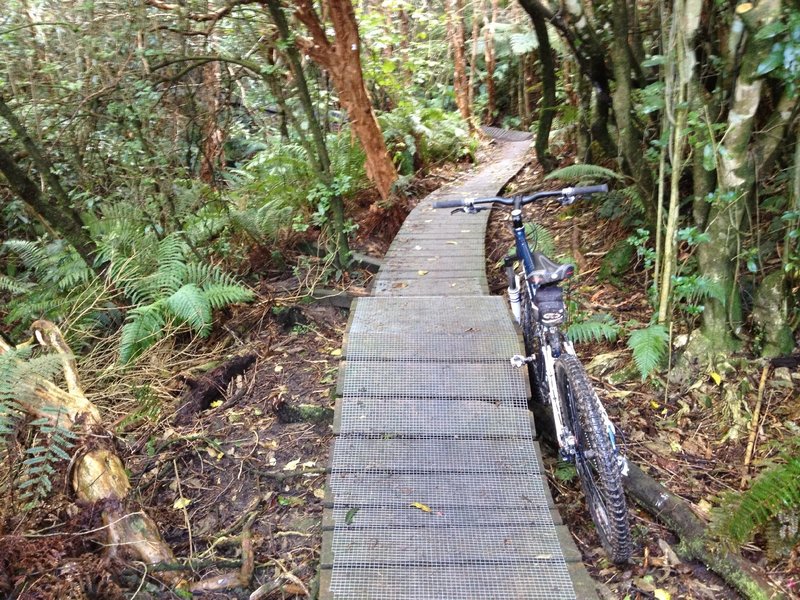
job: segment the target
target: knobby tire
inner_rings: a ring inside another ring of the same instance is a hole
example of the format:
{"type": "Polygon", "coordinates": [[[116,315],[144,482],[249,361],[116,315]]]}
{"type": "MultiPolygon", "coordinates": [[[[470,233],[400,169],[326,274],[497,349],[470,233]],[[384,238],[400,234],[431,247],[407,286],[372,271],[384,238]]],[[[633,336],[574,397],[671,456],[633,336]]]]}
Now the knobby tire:
{"type": "Polygon", "coordinates": [[[630,558],[632,546],[627,507],[622,482],[621,466],[605,425],[599,400],[593,389],[581,364],[575,356],[564,353],[555,362],[556,380],[559,392],[569,414],[569,424],[577,441],[576,464],[590,513],[598,531],[602,543],[611,560],[616,563],[626,562],[630,558]]]}

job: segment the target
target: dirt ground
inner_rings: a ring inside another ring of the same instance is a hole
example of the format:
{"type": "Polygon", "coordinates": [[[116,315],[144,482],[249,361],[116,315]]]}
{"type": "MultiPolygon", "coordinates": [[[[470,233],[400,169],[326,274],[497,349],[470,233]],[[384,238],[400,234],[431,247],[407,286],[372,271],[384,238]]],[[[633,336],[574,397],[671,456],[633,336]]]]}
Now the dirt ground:
{"type": "MultiPolygon", "coordinates": [[[[207,593],[203,599],[251,598],[265,600],[314,597],[321,540],[322,502],[330,448],[333,395],[348,311],[317,303],[301,302],[296,295],[301,283],[317,277],[311,267],[288,278],[286,272],[264,272],[257,303],[229,312],[214,339],[204,343],[180,339],[158,346],[149,356],[149,377],[119,387],[108,373],[85,381],[91,396],[116,423],[117,442],[141,508],[153,516],[180,561],[172,567],[191,580],[216,577],[241,565],[243,532],[249,532],[257,568],[250,588],[207,593]],[[244,352],[256,354],[256,364],[232,382],[215,403],[181,426],[170,418],[187,386],[212,366],[244,352]]],[[[705,375],[689,390],[664,386],[664,381],[644,384],[630,369],[630,355],[623,342],[583,345],[578,350],[622,433],[629,457],[705,514],[723,491],[739,488],[747,431],[720,443],[730,424],[718,407],[722,388],[705,375]]],[[[180,598],[181,593],[163,587],[156,574],[139,566],[101,559],[98,508],[75,506],[69,499],[65,464],[60,485],[46,509],[20,517],[0,506],[0,596],[24,599],[75,598],[180,598]]],[[[545,459],[554,496],[592,574],[612,598],[665,598],[655,591],[667,591],[672,598],[717,599],[739,597],[700,564],[682,562],[676,555],[678,540],[644,512],[630,507],[636,540],[635,558],[622,569],[607,562],[587,514],[576,476],[551,456],[545,459]]],[[[614,222],[598,217],[599,204],[562,210],[547,204],[530,213],[554,236],[558,251],[571,255],[580,267],[569,288],[573,306],[584,313],[608,312],[620,323],[650,320],[642,269],[636,268],[613,282],[599,277],[602,256],[629,234],[614,222]]],[[[785,435],[785,422],[800,418],[797,402],[798,379],[769,386],[768,406],[761,423],[754,464],[760,464],[775,452],[769,442],[785,435]]],[[[378,256],[384,253],[413,200],[376,213],[365,198],[357,222],[362,223],[356,249],[378,256]]],[[[487,258],[491,287],[499,292],[506,286],[497,263],[512,243],[505,215],[496,212],[491,220],[487,258]]],[[[768,561],[756,540],[747,553],[785,586],[800,577],[796,560],[768,561]]],[[[414,189],[418,198],[458,175],[451,167],[433,175],[414,189]]],[[[538,172],[530,167],[515,181],[514,188],[545,187],[538,172]]],[[[343,286],[359,293],[369,285],[369,272],[351,274],[343,286]]],[[[756,389],[759,372],[742,374],[756,389]]]]}

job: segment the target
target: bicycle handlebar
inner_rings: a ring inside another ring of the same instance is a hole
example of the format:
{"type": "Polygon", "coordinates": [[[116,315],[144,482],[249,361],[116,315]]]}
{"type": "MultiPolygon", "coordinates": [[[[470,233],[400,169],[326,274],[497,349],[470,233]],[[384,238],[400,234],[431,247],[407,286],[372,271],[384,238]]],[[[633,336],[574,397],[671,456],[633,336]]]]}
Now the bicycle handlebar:
{"type": "Polygon", "coordinates": [[[546,197],[554,197],[558,196],[566,198],[573,198],[580,195],[587,195],[597,193],[607,193],[609,188],[607,184],[579,187],[568,187],[561,190],[545,191],[535,193],[527,196],[507,198],[499,197],[491,197],[471,199],[443,200],[432,203],[433,208],[457,208],[474,206],[480,204],[488,204],[495,203],[505,205],[513,205],[518,201],[520,206],[527,204],[546,197]]]}

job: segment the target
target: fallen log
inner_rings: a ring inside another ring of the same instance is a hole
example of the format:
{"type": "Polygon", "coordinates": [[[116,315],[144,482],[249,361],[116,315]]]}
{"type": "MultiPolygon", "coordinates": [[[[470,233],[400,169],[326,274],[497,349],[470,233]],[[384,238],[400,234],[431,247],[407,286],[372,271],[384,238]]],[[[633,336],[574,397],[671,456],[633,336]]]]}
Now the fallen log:
{"type": "Polygon", "coordinates": [[[623,481],[627,493],[633,500],[665,525],[680,538],[681,543],[677,550],[683,559],[700,561],[717,574],[749,600],[773,600],[784,597],[759,568],[732,549],[728,549],[724,545],[708,536],[706,523],[696,516],[687,501],[673,494],[657,481],[648,475],[634,463],[628,461],[628,471],[623,481]]]}
{"type": "MultiPolygon", "coordinates": [[[[631,461],[627,461],[628,469],[623,481],[628,497],[661,522],[680,539],[679,553],[685,560],[697,560],[716,573],[729,585],[749,600],[777,600],[785,597],[759,568],[732,549],[723,548],[720,542],[709,537],[706,523],[693,512],[688,501],[677,496],[631,461]]],[[[555,447],[555,440],[551,409],[535,402],[533,408],[537,430],[550,445],[555,447]]]]}

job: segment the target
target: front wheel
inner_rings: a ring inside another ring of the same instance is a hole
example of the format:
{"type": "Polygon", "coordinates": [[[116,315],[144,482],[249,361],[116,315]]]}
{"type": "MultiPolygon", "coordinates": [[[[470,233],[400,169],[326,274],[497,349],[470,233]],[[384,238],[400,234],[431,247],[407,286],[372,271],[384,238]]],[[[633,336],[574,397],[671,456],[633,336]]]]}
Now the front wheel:
{"type": "Polygon", "coordinates": [[[581,364],[575,356],[564,353],[555,362],[555,375],[559,394],[566,407],[571,428],[576,440],[576,465],[589,510],[605,550],[614,563],[624,563],[631,557],[632,545],[626,502],[623,492],[621,466],[613,440],[613,430],[581,364]]]}

